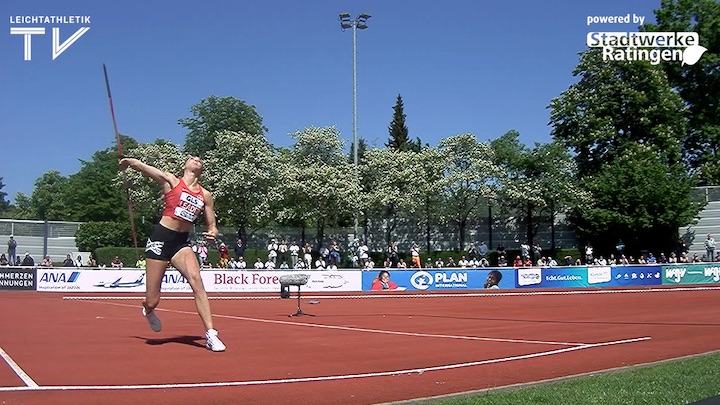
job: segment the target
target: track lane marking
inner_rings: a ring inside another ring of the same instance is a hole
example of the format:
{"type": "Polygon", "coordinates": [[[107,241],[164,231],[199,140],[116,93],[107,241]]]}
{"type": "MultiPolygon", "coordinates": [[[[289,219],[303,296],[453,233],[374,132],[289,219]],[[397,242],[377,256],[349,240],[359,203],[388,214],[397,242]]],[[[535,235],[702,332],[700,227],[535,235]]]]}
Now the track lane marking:
{"type": "Polygon", "coordinates": [[[284,379],[205,383],[159,384],[135,385],[100,385],[94,386],[86,385],[68,386],[0,387],[0,392],[25,391],[36,391],[97,390],[127,390],[150,389],[197,388],[240,386],[249,386],[292,383],[326,381],[414,374],[421,374],[425,372],[438,371],[506,362],[536,358],[569,352],[607,346],[639,342],[651,340],[650,336],[590,344],[516,356],[439,366],[369,373],[308,377],[284,379]]]}
{"type": "Polygon", "coordinates": [[[6,362],[19,378],[25,383],[27,387],[33,388],[37,388],[38,384],[13,360],[1,346],[0,349],[0,355],[6,362]]]}
{"type": "MultiPolygon", "coordinates": [[[[295,322],[267,319],[254,318],[230,315],[213,314],[213,317],[239,320],[255,322],[317,328],[381,334],[396,335],[419,337],[438,338],[477,341],[487,341],[509,343],[542,344],[547,345],[576,346],[582,346],[588,343],[547,341],[501,338],[479,337],[471,336],[453,335],[433,334],[409,332],[375,329],[330,325],[295,322]]],[[[157,311],[167,312],[197,316],[196,312],[169,309],[160,308],[156,308],[157,311]]],[[[128,304],[105,302],[101,304],[136,308],[137,306],[128,304]]]]}

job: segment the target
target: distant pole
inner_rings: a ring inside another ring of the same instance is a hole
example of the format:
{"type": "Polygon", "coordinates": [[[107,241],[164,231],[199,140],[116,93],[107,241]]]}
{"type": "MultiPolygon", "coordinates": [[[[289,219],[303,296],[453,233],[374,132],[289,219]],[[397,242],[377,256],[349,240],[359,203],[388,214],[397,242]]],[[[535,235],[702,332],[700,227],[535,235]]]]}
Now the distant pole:
{"type": "MultiPolygon", "coordinates": [[[[339,17],[342,30],[348,28],[352,28],[353,40],[353,152],[354,174],[356,182],[359,186],[358,159],[358,152],[357,115],[357,29],[367,29],[367,20],[372,16],[362,13],[355,19],[351,19],[349,13],[341,13],[339,17]]],[[[355,212],[354,229],[355,238],[358,238],[359,212],[355,212]]]]}

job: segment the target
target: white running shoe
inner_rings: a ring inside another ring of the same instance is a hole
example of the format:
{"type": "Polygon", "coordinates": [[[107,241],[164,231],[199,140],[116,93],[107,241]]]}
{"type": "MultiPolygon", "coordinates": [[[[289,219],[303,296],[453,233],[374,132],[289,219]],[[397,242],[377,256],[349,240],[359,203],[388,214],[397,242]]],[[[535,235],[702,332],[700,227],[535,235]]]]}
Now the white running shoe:
{"type": "Polygon", "coordinates": [[[162,325],[160,320],[156,315],[154,310],[148,313],[147,314],[146,310],[144,306],[142,308],[142,312],[143,316],[145,316],[148,322],[151,329],[156,332],[160,332],[162,329],[162,325]]]}
{"type": "Polygon", "coordinates": [[[206,347],[211,350],[215,352],[221,352],[226,350],[226,346],[223,343],[218,337],[218,333],[215,329],[211,329],[206,332],[206,347]]]}

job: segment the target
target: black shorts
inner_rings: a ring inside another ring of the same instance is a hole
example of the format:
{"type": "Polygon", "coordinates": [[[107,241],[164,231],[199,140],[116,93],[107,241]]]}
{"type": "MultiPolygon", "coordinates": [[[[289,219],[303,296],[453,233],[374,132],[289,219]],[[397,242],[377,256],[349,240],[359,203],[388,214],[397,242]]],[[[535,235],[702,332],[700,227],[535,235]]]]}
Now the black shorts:
{"type": "Polygon", "coordinates": [[[157,223],[154,229],[146,244],[145,251],[145,257],[149,259],[153,259],[166,261],[170,261],[175,254],[185,247],[189,247],[189,232],[178,232],[167,228],[157,223]]]}

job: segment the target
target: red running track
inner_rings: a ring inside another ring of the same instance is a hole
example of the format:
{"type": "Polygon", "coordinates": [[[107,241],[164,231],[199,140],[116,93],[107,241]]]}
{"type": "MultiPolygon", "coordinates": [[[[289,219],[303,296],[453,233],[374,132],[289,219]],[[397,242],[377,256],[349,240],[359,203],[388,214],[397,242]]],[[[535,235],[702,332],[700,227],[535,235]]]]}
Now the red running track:
{"type": "Polygon", "coordinates": [[[296,299],[220,299],[211,301],[216,327],[229,350],[217,354],[204,349],[203,330],[191,299],[164,299],[158,311],[165,327],[161,333],[151,332],[139,310],[140,296],[118,299],[66,299],[58,293],[0,292],[0,349],[0,400],[5,404],[183,404],[195,401],[205,404],[280,404],[373,404],[458,393],[550,379],[720,350],[718,306],[720,287],[703,288],[557,292],[404,295],[385,298],[376,295],[365,298],[318,296],[302,298],[303,310],[318,316],[287,317],[296,310],[296,299]]]}

